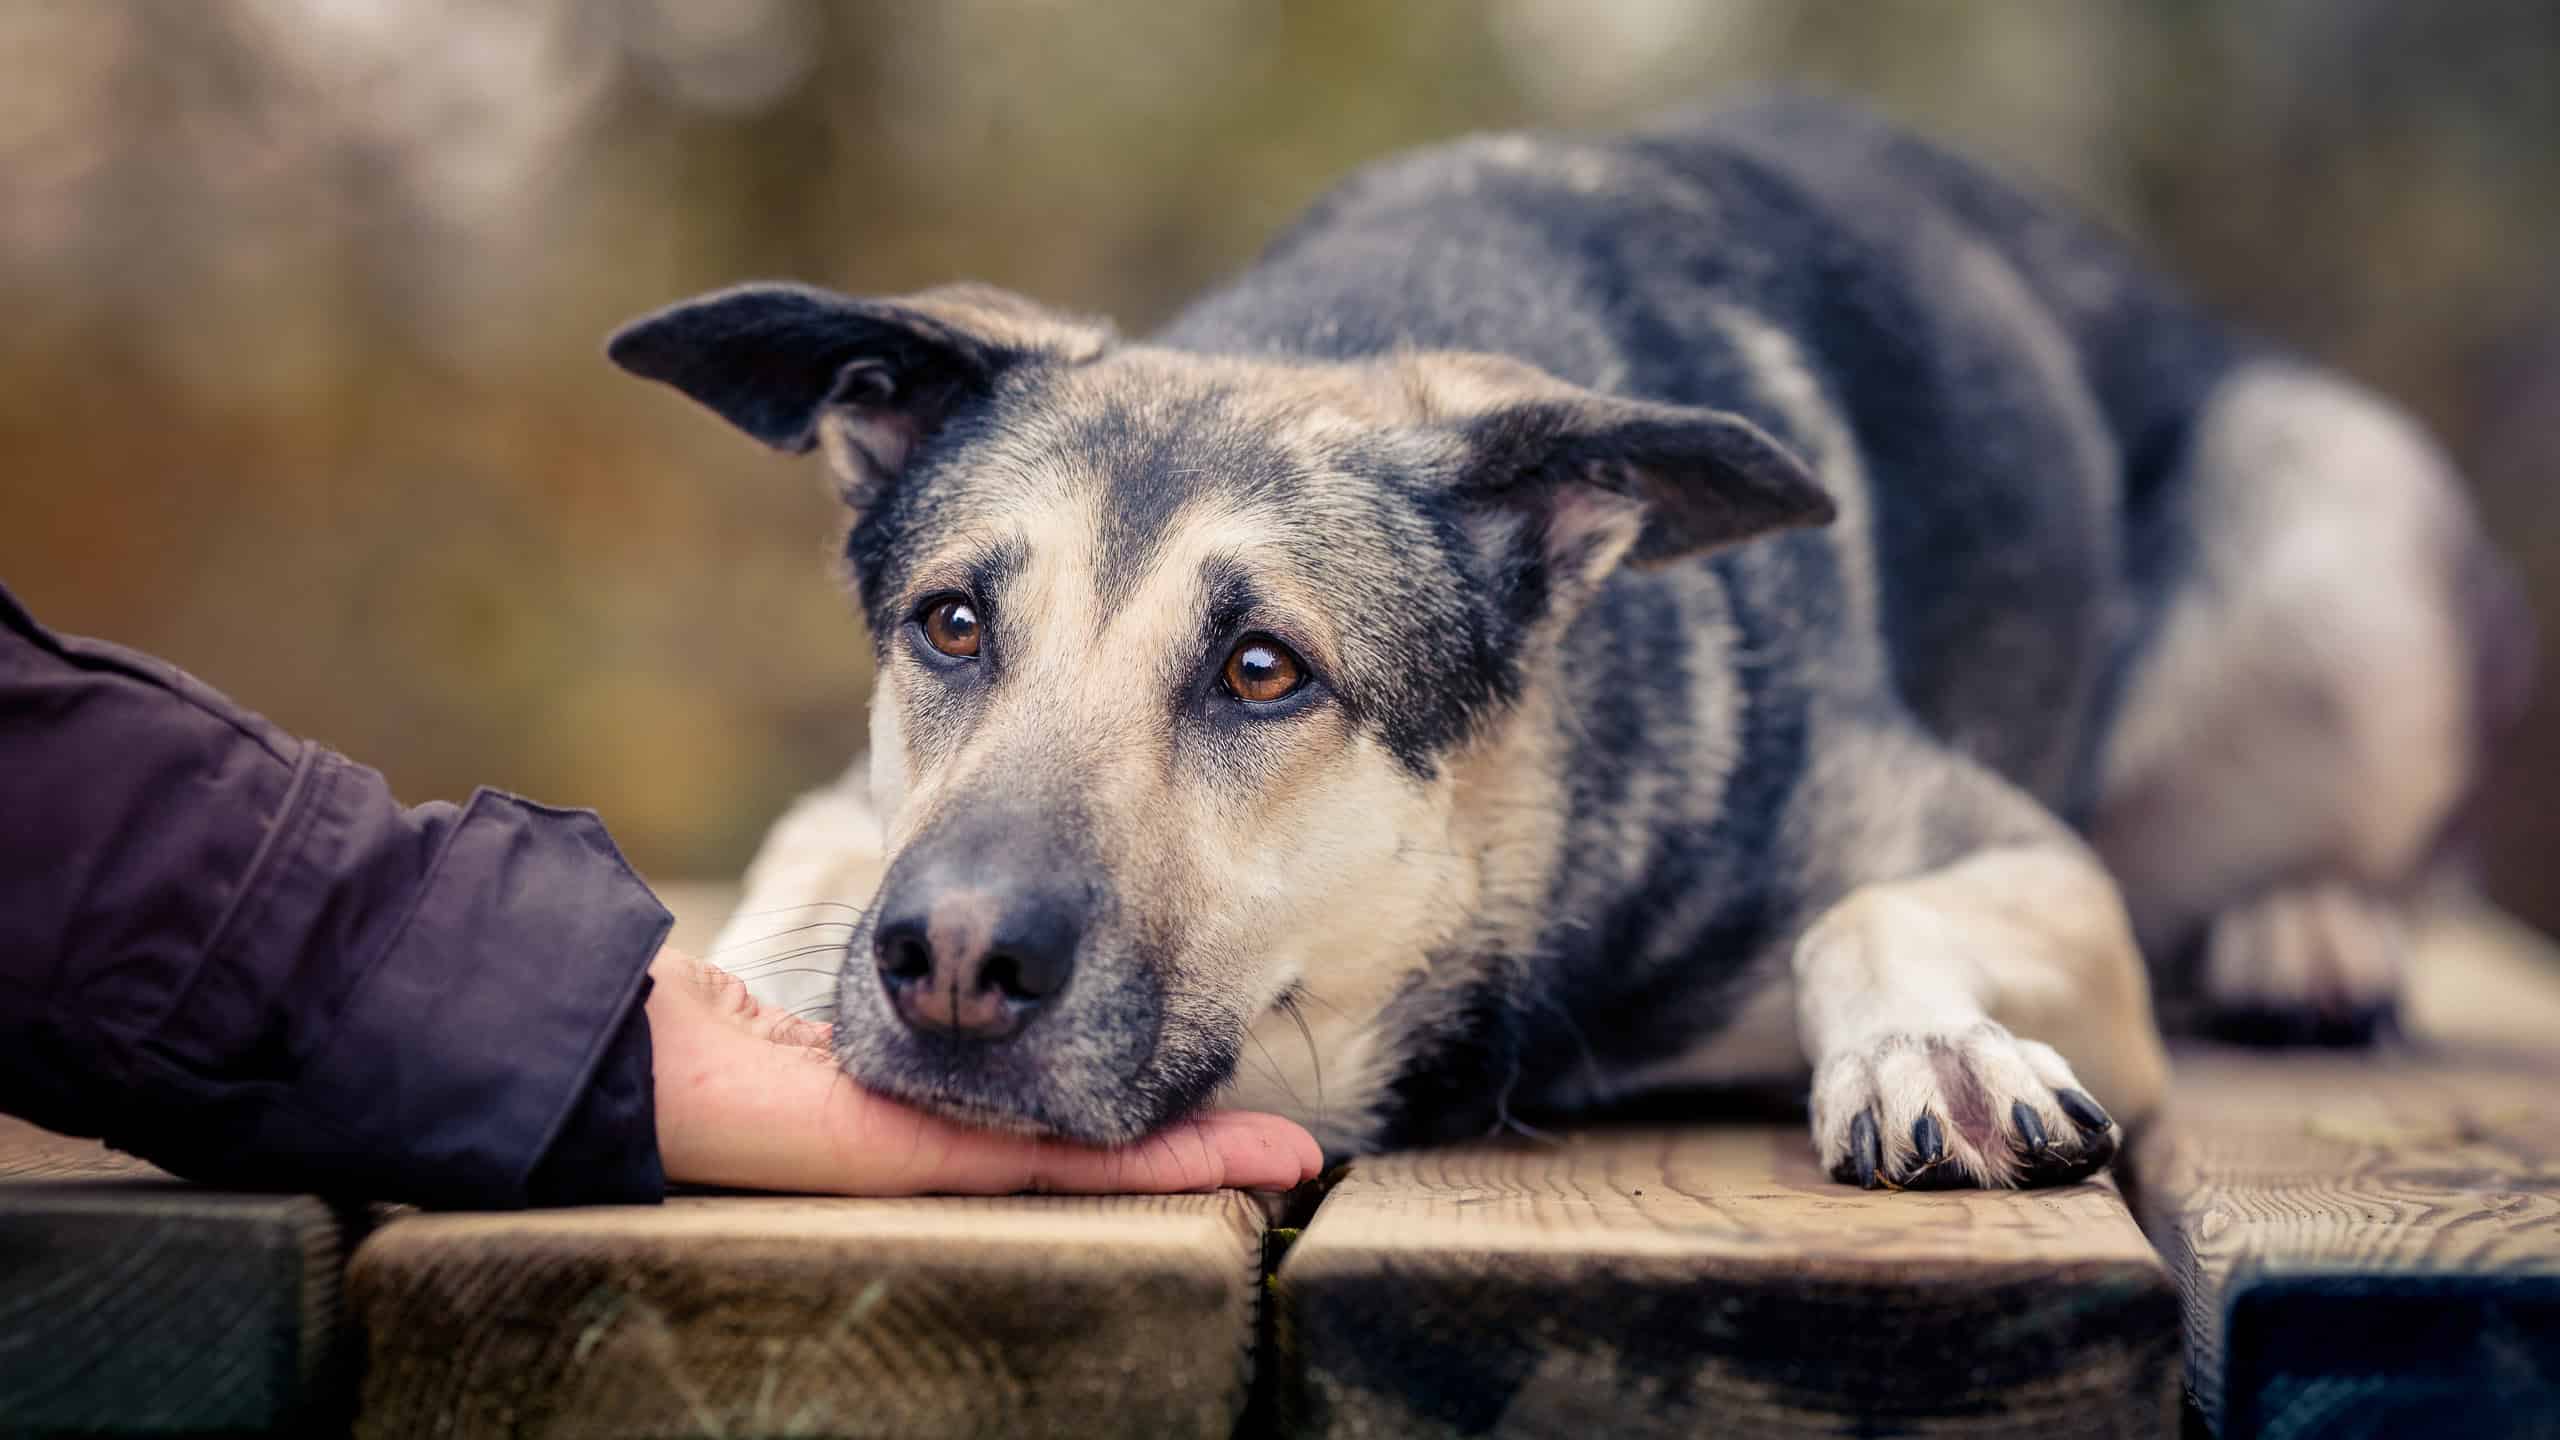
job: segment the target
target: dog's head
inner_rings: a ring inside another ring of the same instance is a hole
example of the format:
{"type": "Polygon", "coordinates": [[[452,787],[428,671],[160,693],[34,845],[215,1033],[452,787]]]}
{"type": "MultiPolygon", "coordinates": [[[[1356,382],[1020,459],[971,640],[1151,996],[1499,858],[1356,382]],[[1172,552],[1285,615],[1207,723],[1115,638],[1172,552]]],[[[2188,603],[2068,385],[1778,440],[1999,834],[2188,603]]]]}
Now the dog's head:
{"type": "Polygon", "coordinates": [[[1105,328],[987,288],[960,287],[878,302],[783,285],[711,294],[633,323],[609,347],[624,368],[675,385],[769,446],[824,449],[853,517],[845,552],[879,660],[870,744],[890,863],[842,974],[836,1030],[845,1067],[869,1087],[983,1122],[1103,1142],[1132,1139],[1204,1100],[1231,1076],[1251,1023],[1300,986],[1319,994],[1384,956],[1410,957],[1444,937],[1469,883],[1456,760],[1499,735],[1606,574],[1829,518],[1830,502],[1779,444],[1736,415],[1610,398],[1487,354],[1413,353],[1343,364],[1215,357],[1120,342],[1105,328]]]}

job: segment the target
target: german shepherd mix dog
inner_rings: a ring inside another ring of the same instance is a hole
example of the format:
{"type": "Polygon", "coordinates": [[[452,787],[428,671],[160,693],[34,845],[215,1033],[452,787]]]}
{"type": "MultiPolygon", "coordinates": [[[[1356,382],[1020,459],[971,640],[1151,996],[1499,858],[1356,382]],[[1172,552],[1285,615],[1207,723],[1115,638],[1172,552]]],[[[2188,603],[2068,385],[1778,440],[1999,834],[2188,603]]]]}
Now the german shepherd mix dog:
{"type": "Polygon", "coordinates": [[[824,449],[852,518],[844,553],[879,662],[868,768],[788,816],[753,869],[736,935],[803,904],[858,906],[834,989],[835,1047],[862,1085],[973,1121],[1097,1142],[1126,1142],[1210,1101],[1294,1115],[1335,1153],[1427,1142],[1663,1092],[1810,1072],[1812,1142],[1830,1174],[1861,1186],[2046,1185],[2092,1174],[2165,1083],[2144,957],[2222,1013],[2352,1035],[2388,1011],[2399,979],[2403,907],[2513,699],[2517,611],[2439,453],[2407,419],[2353,385],[2210,322],[2088,226],[1859,113],[1789,101],[1608,140],[1480,137],[1387,160],[1333,190],[1252,268],[1144,342],[997,290],[966,285],[881,301],[761,284],[688,301],[623,329],[609,353],[782,450],[824,449]]]}

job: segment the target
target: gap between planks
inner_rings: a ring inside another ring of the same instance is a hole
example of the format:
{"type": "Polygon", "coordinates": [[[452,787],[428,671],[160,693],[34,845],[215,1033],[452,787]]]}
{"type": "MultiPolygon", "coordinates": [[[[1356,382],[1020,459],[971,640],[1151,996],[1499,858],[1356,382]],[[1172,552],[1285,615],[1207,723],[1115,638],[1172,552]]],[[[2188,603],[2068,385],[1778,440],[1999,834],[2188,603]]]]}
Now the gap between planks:
{"type": "Polygon", "coordinates": [[[2405,1006],[2412,1038],[2376,1052],[2281,1053],[2195,1046],[2180,1049],[2169,1109],[2130,1147],[2125,1163],[2142,1218],[2181,1289],[2190,1395],[2199,1421],[2226,1438],[2417,1433],[2560,1436],[2560,968],[2547,945],[2507,920],[2477,912],[2437,916],[2424,933],[2405,1006]]]}

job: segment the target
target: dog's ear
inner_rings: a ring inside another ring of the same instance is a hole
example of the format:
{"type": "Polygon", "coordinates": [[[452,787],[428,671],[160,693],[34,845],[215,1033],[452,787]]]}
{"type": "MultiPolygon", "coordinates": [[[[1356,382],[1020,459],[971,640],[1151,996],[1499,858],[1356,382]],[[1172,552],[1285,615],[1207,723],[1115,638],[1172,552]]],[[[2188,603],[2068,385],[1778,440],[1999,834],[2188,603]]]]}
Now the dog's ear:
{"type": "Polygon", "coordinates": [[[1793,452],[1748,419],[1726,411],[1633,400],[1576,387],[1516,361],[1477,354],[1414,357],[1407,390],[1432,425],[1456,434],[1462,450],[1456,493],[1479,517],[1478,528],[1498,543],[1524,545],[1534,538],[1550,583],[1587,587],[1620,563],[1651,566],[1724,548],[1781,529],[1828,524],[1835,504],[1793,452]]]}
{"type": "Polygon", "coordinates": [[[671,384],[765,444],[798,453],[823,442],[851,503],[864,504],[901,471],[916,449],[965,399],[986,393],[1006,368],[1028,362],[1080,363],[1099,354],[1112,338],[1107,324],[1065,315],[991,286],[949,286],[893,299],[856,299],[796,284],[753,284],[702,296],[633,321],[610,338],[606,353],[633,374],[671,384]]]}

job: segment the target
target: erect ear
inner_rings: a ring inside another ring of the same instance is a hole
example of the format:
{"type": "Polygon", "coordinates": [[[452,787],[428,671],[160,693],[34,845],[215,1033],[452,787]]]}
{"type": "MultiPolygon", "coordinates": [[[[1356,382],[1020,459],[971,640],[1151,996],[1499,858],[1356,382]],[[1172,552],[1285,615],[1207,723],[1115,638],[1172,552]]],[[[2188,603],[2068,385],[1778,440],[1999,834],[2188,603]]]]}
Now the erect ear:
{"type": "Polygon", "coordinates": [[[1721,549],[1777,530],[1830,523],[1834,502],[1795,454],[1748,419],[1728,411],[1631,400],[1573,386],[1515,361],[1477,355],[1416,356],[1413,392],[1434,424],[1454,431],[1463,445],[1458,494],[1477,508],[1481,530],[1535,541],[1549,580],[1570,587],[1595,583],[1617,564],[1655,565],[1721,549]]]}
{"type": "Polygon", "coordinates": [[[627,324],[607,342],[608,357],[631,373],[673,385],[768,446],[803,453],[824,439],[850,499],[861,504],[901,471],[917,447],[964,399],[986,392],[1007,367],[1033,361],[1081,362],[1097,356],[1112,337],[1108,325],[1055,312],[1009,292],[976,285],[949,286],[893,299],[856,299],[798,284],[751,284],[691,299],[627,324]]]}

